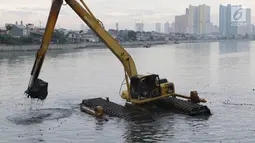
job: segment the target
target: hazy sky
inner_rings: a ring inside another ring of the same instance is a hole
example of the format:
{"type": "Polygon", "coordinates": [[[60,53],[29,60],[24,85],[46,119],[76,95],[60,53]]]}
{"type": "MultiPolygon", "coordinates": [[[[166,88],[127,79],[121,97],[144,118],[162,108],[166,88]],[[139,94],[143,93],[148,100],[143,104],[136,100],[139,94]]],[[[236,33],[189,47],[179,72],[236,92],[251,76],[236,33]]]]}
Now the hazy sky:
{"type": "MultiPolygon", "coordinates": [[[[189,0],[123,0],[84,0],[92,11],[104,24],[106,28],[115,28],[115,23],[118,22],[120,29],[134,29],[134,25],[135,21],[143,21],[145,25],[145,30],[154,30],[154,26],[156,22],[172,22],[175,15],[180,15],[185,13],[185,8],[189,7],[189,4],[193,5],[206,4],[211,6],[211,20],[213,23],[218,25],[219,4],[240,4],[246,7],[251,8],[252,12],[253,20],[255,15],[255,0],[189,0]]],[[[46,22],[51,2],[51,0],[0,0],[0,26],[4,26],[4,23],[15,23],[15,21],[19,21],[23,20],[23,23],[34,23],[35,25],[39,25],[39,21],[41,21],[44,28],[46,22]]],[[[76,14],[72,10],[68,5],[62,7],[57,25],[59,27],[71,29],[80,29],[82,22],[76,14]]],[[[251,22],[255,24],[255,20],[251,22]]]]}

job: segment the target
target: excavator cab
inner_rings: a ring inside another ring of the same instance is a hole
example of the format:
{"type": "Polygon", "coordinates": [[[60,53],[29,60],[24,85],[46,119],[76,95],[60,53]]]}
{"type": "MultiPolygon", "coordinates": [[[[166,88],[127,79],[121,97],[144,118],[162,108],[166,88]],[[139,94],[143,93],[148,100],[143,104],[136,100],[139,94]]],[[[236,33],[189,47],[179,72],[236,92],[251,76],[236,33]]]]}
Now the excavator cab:
{"type": "Polygon", "coordinates": [[[130,79],[129,93],[128,91],[123,91],[121,96],[122,98],[135,104],[142,104],[151,102],[159,99],[163,99],[170,96],[176,98],[176,96],[180,97],[185,98],[194,103],[206,102],[206,100],[202,99],[199,98],[197,91],[191,91],[190,93],[190,97],[185,96],[181,95],[175,93],[175,88],[173,83],[172,82],[168,82],[167,79],[160,79],[158,75],[156,74],[151,74],[149,75],[140,75],[132,76],[130,79]]]}
{"type": "Polygon", "coordinates": [[[167,81],[167,79],[160,79],[158,74],[150,74],[148,75],[136,75],[131,77],[130,80],[130,84],[128,87],[129,90],[127,92],[126,90],[122,91],[122,93],[121,97],[134,104],[142,104],[150,102],[155,100],[160,99],[171,96],[174,97],[175,97],[175,93],[174,84],[170,82],[167,81]]]}
{"type": "Polygon", "coordinates": [[[154,74],[150,75],[142,76],[135,76],[131,77],[130,86],[130,93],[131,99],[140,100],[149,99],[147,98],[152,98],[156,97],[161,96],[161,91],[160,84],[159,80],[160,80],[158,75],[154,74]]]}

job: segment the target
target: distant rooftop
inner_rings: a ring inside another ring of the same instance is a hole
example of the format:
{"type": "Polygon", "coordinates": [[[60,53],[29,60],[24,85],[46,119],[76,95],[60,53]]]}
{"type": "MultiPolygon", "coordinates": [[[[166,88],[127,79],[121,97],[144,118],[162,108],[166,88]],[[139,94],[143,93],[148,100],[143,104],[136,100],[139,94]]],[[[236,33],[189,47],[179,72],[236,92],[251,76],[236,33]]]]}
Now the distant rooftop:
{"type": "Polygon", "coordinates": [[[15,26],[21,29],[27,28],[23,25],[19,25],[8,23],[4,24],[6,25],[10,25],[15,26]]]}

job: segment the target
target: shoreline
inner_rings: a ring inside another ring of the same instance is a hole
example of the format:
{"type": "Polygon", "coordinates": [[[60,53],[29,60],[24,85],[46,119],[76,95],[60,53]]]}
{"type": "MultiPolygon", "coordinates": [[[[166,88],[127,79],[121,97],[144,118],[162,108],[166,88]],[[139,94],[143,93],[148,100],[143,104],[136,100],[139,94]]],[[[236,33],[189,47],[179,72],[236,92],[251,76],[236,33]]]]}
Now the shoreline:
{"type": "MultiPolygon", "coordinates": [[[[106,46],[104,43],[82,43],[78,44],[50,44],[48,50],[63,50],[80,49],[91,48],[102,47],[102,48],[106,46]]],[[[40,45],[33,44],[35,45],[0,45],[0,52],[4,52],[21,51],[37,51],[40,47],[40,45]]],[[[167,44],[167,42],[165,41],[140,41],[138,42],[124,42],[120,43],[122,47],[135,47],[142,46],[146,44],[154,45],[167,44]]]]}
{"type": "MultiPolygon", "coordinates": [[[[182,43],[197,43],[212,42],[220,42],[235,41],[255,41],[252,39],[231,39],[227,40],[181,40],[177,42],[182,43]]],[[[174,45],[174,42],[170,42],[173,43],[174,45]]]]}
{"type": "MultiPolygon", "coordinates": [[[[105,44],[103,43],[82,43],[78,44],[50,44],[48,50],[69,50],[76,49],[95,48],[101,48],[105,47],[105,44]]],[[[37,51],[40,47],[40,45],[0,45],[0,52],[4,52],[21,51],[37,51]]],[[[122,42],[119,44],[123,47],[138,47],[142,46],[146,44],[155,45],[171,45],[175,44],[174,41],[138,41],[136,42],[122,42]]],[[[232,41],[254,41],[251,39],[232,39],[228,40],[183,40],[177,41],[181,44],[184,43],[196,43],[213,42],[232,41]]]]}

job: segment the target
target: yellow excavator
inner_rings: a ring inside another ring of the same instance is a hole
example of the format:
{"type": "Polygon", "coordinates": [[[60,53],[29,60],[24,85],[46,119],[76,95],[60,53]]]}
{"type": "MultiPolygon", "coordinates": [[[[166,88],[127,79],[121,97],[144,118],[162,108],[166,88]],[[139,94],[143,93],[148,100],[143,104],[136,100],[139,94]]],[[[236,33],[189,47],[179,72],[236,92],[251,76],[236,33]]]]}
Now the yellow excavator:
{"type": "MultiPolygon", "coordinates": [[[[100,116],[102,112],[109,114],[114,115],[126,118],[130,117],[132,112],[136,111],[140,116],[145,110],[149,112],[152,110],[152,106],[159,105],[166,105],[165,107],[160,106],[160,109],[164,110],[169,107],[177,108],[180,110],[184,110],[190,113],[194,110],[201,112],[210,114],[210,110],[205,106],[199,105],[200,102],[206,102],[206,100],[199,97],[196,91],[191,91],[190,96],[186,96],[175,93],[175,88],[173,83],[167,81],[167,79],[160,79],[157,74],[138,74],[134,61],[127,51],[105,30],[102,22],[95,17],[83,0],[80,0],[81,4],[75,0],[65,0],[66,4],[70,6],[83,21],[90,27],[112,52],[116,57],[120,60],[124,67],[125,78],[127,87],[128,90],[122,91],[121,97],[127,101],[128,106],[121,106],[115,103],[111,102],[107,99],[98,98],[85,100],[81,103],[81,107],[84,111],[88,111],[93,115],[97,115],[96,111],[100,111],[100,116]],[[176,97],[184,98],[188,100],[186,101],[177,99],[176,97]],[[98,109],[96,110],[90,110],[92,109],[98,109]],[[138,112],[138,108],[140,112],[138,112]]],[[[61,7],[63,4],[63,0],[53,0],[48,19],[44,35],[42,41],[41,46],[36,55],[36,57],[31,73],[31,75],[28,87],[25,92],[27,96],[31,98],[35,98],[43,100],[47,98],[48,92],[48,83],[38,78],[48,47],[52,37],[55,26],[61,7]]]]}

